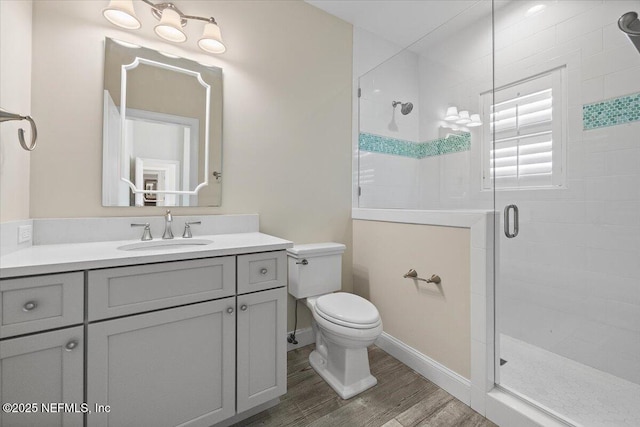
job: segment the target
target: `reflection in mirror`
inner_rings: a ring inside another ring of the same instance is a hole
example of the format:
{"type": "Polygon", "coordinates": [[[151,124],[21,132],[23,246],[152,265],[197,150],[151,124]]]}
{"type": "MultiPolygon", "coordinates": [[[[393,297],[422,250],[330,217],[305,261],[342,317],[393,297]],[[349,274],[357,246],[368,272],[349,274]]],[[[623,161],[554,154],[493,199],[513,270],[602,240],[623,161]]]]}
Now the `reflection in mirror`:
{"type": "Polygon", "coordinates": [[[105,58],[103,143],[103,206],[220,206],[221,157],[222,69],[215,67],[207,67],[183,58],[171,58],[149,49],[124,46],[111,39],[106,39],[105,58]]]}

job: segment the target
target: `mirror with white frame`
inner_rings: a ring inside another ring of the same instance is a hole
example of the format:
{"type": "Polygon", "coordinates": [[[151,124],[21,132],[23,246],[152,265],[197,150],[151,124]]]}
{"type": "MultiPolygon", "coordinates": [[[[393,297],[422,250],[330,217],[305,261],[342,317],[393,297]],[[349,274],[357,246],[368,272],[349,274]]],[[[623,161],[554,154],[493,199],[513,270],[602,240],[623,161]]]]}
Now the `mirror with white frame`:
{"type": "Polygon", "coordinates": [[[220,206],[221,193],[222,115],[222,69],[203,65],[191,60],[171,56],[149,49],[126,44],[107,38],[105,44],[103,134],[103,177],[102,196],[103,206],[220,206]]]}

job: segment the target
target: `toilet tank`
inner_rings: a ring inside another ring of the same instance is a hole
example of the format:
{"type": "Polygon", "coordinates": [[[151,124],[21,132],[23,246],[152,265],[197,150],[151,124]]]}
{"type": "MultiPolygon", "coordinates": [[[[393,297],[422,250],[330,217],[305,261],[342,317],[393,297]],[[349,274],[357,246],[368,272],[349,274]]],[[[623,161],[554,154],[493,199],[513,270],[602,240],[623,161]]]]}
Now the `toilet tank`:
{"type": "Polygon", "coordinates": [[[293,296],[298,299],[334,292],[341,289],[341,277],[342,255],[346,248],[342,243],[322,243],[297,245],[287,250],[288,254],[288,270],[289,292],[293,296]],[[306,265],[303,260],[307,261],[306,265]]]}

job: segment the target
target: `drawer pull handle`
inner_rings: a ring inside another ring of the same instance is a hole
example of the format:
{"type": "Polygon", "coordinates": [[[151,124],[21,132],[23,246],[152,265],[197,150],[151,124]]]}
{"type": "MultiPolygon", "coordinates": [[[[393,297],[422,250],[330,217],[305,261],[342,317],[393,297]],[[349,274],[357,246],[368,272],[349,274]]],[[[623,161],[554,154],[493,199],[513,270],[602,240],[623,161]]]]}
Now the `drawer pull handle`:
{"type": "Polygon", "coordinates": [[[240,311],[246,311],[248,307],[246,304],[242,304],[244,305],[241,305],[240,309],[242,310],[240,311]]]}
{"type": "Polygon", "coordinates": [[[67,351],[71,351],[75,349],[78,345],[78,341],[74,340],[70,340],[65,346],[65,350],[67,351]]]}
{"type": "Polygon", "coordinates": [[[226,308],[228,309],[226,310],[228,314],[232,314],[234,311],[235,310],[231,307],[228,307],[230,308],[226,308]]]}
{"type": "Polygon", "coordinates": [[[268,269],[263,267],[264,268],[261,268],[260,272],[262,275],[266,275],[268,271],[268,269]]]}
{"type": "Polygon", "coordinates": [[[23,307],[23,311],[28,312],[34,310],[37,306],[38,305],[37,302],[33,301],[29,301],[25,303],[23,307]]]}

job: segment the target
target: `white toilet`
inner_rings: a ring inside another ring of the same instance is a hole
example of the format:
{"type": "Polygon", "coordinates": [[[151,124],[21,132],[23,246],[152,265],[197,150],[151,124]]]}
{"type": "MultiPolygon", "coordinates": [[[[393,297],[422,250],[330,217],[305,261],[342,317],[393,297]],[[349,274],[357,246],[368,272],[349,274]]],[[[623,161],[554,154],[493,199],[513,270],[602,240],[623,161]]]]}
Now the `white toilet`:
{"type": "Polygon", "coordinates": [[[342,292],[332,293],[341,289],[341,259],[346,246],[338,243],[321,243],[315,244],[297,245],[288,250],[289,293],[297,299],[304,299],[313,316],[313,330],[317,346],[308,358],[314,370],[344,399],[348,399],[377,384],[377,379],[370,374],[367,347],[375,342],[382,331],[382,323],[376,307],[368,301],[356,295],[342,292]]]}

